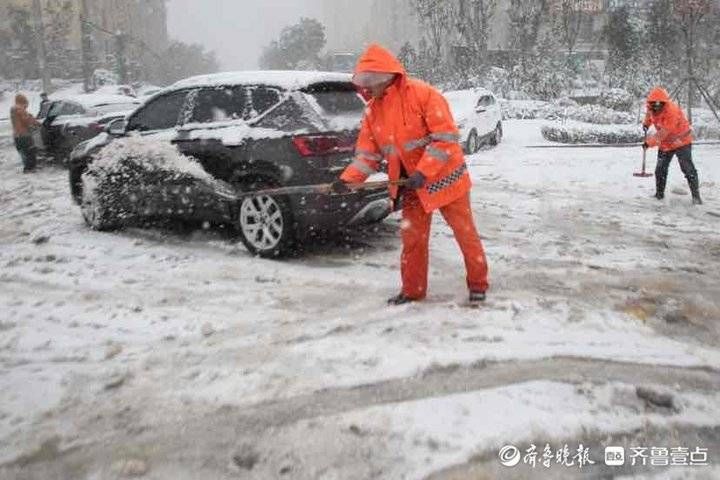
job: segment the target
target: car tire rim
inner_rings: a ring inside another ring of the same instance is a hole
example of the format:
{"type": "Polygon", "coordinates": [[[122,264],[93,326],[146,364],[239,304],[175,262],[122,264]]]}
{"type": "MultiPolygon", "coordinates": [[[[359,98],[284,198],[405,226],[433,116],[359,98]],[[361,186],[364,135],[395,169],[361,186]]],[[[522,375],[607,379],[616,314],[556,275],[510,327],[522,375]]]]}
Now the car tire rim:
{"type": "Polygon", "coordinates": [[[266,196],[260,196],[247,199],[242,202],[240,209],[240,227],[247,241],[256,249],[260,251],[270,250],[278,246],[282,239],[284,227],[284,220],[280,206],[272,197],[266,196]]]}

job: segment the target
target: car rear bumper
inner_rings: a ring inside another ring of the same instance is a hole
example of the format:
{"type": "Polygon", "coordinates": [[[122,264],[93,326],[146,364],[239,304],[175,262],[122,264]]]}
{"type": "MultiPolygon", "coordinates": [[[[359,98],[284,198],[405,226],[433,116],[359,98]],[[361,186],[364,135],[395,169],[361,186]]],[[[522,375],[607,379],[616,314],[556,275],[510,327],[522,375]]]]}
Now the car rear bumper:
{"type": "Polygon", "coordinates": [[[301,234],[315,230],[322,230],[333,229],[346,226],[352,226],[378,222],[388,216],[392,211],[392,203],[386,189],[361,191],[343,195],[310,195],[300,196],[292,199],[293,207],[301,234]]]}

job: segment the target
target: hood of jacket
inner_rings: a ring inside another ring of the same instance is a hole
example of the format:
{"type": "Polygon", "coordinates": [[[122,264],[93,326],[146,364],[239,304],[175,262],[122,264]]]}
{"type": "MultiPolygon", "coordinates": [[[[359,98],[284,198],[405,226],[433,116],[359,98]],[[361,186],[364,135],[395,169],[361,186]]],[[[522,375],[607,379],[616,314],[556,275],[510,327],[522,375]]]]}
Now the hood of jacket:
{"type": "Polygon", "coordinates": [[[671,100],[670,96],[666,89],[660,87],[656,87],[652,89],[647,98],[647,103],[649,104],[655,102],[660,102],[669,103],[671,100]]]}
{"type": "Polygon", "coordinates": [[[370,72],[391,73],[406,76],[407,74],[405,69],[398,59],[389,51],[383,47],[377,44],[371,44],[361,56],[356,66],[355,73],[370,72]]]}

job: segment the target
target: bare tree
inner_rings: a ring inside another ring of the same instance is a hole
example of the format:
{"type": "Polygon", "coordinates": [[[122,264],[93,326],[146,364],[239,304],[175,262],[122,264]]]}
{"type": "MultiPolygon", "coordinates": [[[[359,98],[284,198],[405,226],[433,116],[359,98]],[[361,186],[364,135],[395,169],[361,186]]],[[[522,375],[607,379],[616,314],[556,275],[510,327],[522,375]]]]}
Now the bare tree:
{"type": "Polygon", "coordinates": [[[442,60],[443,49],[451,35],[452,29],[457,12],[455,2],[444,0],[413,0],[413,4],[424,30],[426,40],[436,60],[442,60]]]}
{"type": "Polygon", "coordinates": [[[534,50],[538,42],[539,34],[548,10],[548,0],[510,0],[509,14],[512,43],[513,49],[517,51],[523,56],[525,56],[534,50]]]}
{"type": "Polygon", "coordinates": [[[472,53],[478,60],[483,61],[487,54],[491,24],[494,17],[498,3],[498,0],[458,0],[457,17],[457,28],[466,45],[470,47],[472,53]]]}
{"type": "Polygon", "coordinates": [[[72,24],[75,19],[72,2],[68,0],[48,0],[44,5],[44,15],[47,20],[45,26],[45,41],[47,48],[46,60],[53,76],[57,77],[70,76],[76,73],[78,65],[76,55],[74,55],[70,47],[70,42],[69,38],[72,30],[72,24]]]}
{"type": "Polygon", "coordinates": [[[692,108],[694,101],[694,90],[697,85],[702,89],[705,86],[699,86],[695,74],[695,62],[697,42],[697,34],[704,22],[711,12],[714,5],[713,0],[676,0],[674,3],[674,14],[678,22],[679,27],[683,35],[687,66],[685,82],[687,82],[688,92],[688,102],[687,106],[688,112],[688,119],[692,124],[692,108]]]}
{"type": "Polygon", "coordinates": [[[572,55],[580,35],[583,21],[585,19],[584,4],[584,0],[555,0],[552,5],[553,16],[555,23],[554,27],[558,34],[562,44],[566,49],[568,56],[572,55]]]}

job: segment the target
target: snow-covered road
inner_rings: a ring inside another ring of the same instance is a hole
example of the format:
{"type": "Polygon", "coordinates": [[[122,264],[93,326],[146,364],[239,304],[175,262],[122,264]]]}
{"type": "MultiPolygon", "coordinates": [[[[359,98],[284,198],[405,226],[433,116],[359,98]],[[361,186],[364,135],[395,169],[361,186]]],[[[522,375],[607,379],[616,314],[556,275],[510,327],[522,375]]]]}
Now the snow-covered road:
{"type": "MultiPolygon", "coordinates": [[[[0,139],[0,478],[114,478],[144,466],[147,478],[358,478],[420,478],[488,454],[494,459],[503,444],[567,438],[577,443],[629,431],[712,428],[720,426],[720,213],[720,147],[703,145],[694,150],[706,205],[693,208],[677,162],[672,165],[666,201],[652,201],[653,181],[634,178],[641,152],[629,149],[529,149],[525,146],[544,143],[536,121],[507,121],[505,143],[468,158],[475,184],[472,201],[490,261],[492,286],[486,308],[466,310],[463,265],[450,231],[437,216],[431,242],[430,296],[427,302],[389,309],[384,300],[398,290],[398,219],[310,248],[304,257],[276,262],[253,258],[221,232],[133,229],[111,234],[88,231],[69,196],[65,170],[47,168],[34,175],[22,175],[8,138],[0,139]],[[478,375],[490,364],[510,372],[518,363],[537,362],[537,377],[508,375],[495,383],[474,385],[463,376],[442,389],[444,375],[466,368],[478,375]],[[672,391],[677,407],[669,411],[648,409],[634,394],[634,387],[648,382],[672,391]],[[552,375],[544,362],[564,357],[570,371],[552,375]],[[332,401],[353,390],[361,393],[355,402],[332,401]],[[394,394],[384,397],[372,386],[391,384],[394,394]],[[576,358],[597,368],[579,369],[576,358]],[[617,364],[628,370],[615,376],[617,364]]],[[[520,466],[500,471],[505,479],[549,474],[520,466]]],[[[710,459],[720,467],[720,450],[710,459]]]]}

